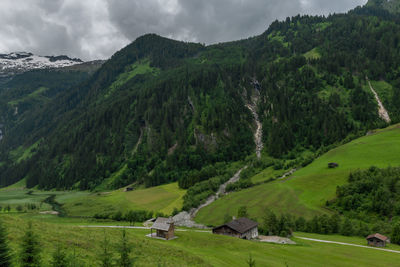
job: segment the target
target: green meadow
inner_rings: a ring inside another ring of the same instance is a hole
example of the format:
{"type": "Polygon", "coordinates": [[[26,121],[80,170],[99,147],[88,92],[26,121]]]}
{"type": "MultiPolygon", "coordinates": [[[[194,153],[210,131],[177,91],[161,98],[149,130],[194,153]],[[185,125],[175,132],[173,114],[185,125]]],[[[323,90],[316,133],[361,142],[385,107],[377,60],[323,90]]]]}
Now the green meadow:
{"type": "MultiPolygon", "coordinates": [[[[370,266],[371,262],[379,259],[380,266],[394,266],[398,263],[399,255],[395,253],[371,249],[315,242],[294,238],[298,245],[282,245],[243,240],[226,236],[214,235],[208,232],[182,231],[176,231],[177,239],[167,241],[151,239],[145,236],[150,230],[134,229],[127,229],[127,235],[133,248],[131,256],[136,258],[137,266],[246,266],[250,254],[256,262],[256,266],[370,266]]],[[[99,264],[98,257],[101,252],[101,245],[106,235],[110,248],[115,251],[121,235],[122,229],[88,228],[83,226],[76,221],[70,224],[62,223],[63,219],[59,222],[32,218],[33,227],[41,245],[41,254],[44,264],[49,262],[57,244],[63,248],[71,258],[75,253],[74,260],[88,266],[95,266],[99,264]]],[[[14,261],[18,258],[19,244],[27,224],[27,220],[17,215],[4,215],[0,217],[8,229],[11,247],[15,254],[14,261]]],[[[364,241],[360,238],[315,235],[299,233],[295,235],[358,244],[364,241]]],[[[391,245],[389,249],[400,250],[399,246],[391,245]]],[[[118,257],[115,252],[114,258],[118,257]]]]}
{"type": "Polygon", "coordinates": [[[95,193],[81,192],[77,192],[73,195],[70,194],[57,196],[56,201],[62,204],[67,214],[71,216],[92,216],[96,214],[113,213],[119,210],[123,212],[131,210],[147,210],[157,212],[161,212],[167,214],[171,214],[174,208],[181,209],[183,202],[183,196],[187,190],[180,189],[177,183],[172,183],[155,187],[143,189],[139,189],[127,192],[121,189],[110,192],[101,192],[95,193]]]}
{"type": "Polygon", "coordinates": [[[145,210],[157,212],[161,212],[165,214],[171,214],[174,209],[181,209],[183,202],[183,196],[187,190],[179,188],[177,183],[173,183],[150,188],[138,189],[132,191],[126,192],[122,189],[109,192],[92,193],[87,191],[45,191],[24,189],[25,182],[23,180],[7,188],[0,189],[0,206],[5,207],[9,204],[14,211],[18,205],[25,207],[29,204],[35,204],[42,211],[47,211],[52,210],[51,205],[42,202],[51,195],[56,195],[55,200],[60,203],[68,216],[79,217],[91,217],[97,214],[115,213],[116,211],[126,212],[130,210],[145,210]]]}
{"type": "Polygon", "coordinates": [[[232,193],[219,199],[210,205],[200,210],[196,218],[197,222],[209,225],[217,225],[222,223],[225,215],[236,215],[239,206],[247,205],[250,217],[261,218],[266,208],[270,209],[277,213],[288,213],[299,216],[311,217],[316,214],[329,213],[325,206],[326,201],[334,198],[337,186],[346,183],[349,173],[358,169],[366,169],[371,166],[384,167],[400,165],[400,125],[395,125],[382,130],[377,130],[363,137],[331,150],[317,159],[309,165],[297,171],[291,176],[285,179],[259,185],[237,192],[232,193]],[[327,165],[330,161],[340,164],[337,169],[329,169],[327,165]]]}

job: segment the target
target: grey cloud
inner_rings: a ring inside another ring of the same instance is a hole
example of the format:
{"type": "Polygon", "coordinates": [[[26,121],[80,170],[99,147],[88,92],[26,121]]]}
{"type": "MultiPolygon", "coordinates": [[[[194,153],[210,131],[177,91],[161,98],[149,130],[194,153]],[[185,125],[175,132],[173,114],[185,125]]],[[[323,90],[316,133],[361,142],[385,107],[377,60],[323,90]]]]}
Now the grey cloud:
{"type": "Polygon", "coordinates": [[[110,57],[114,52],[145,33],[156,33],[164,36],[187,41],[194,41],[208,44],[245,38],[259,34],[266,30],[272,21],[299,14],[324,14],[344,12],[358,5],[365,4],[366,0],[215,0],[82,0],[0,0],[0,52],[27,51],[45,55],[52,55],[65,54],[86,60],[110,57]]]}

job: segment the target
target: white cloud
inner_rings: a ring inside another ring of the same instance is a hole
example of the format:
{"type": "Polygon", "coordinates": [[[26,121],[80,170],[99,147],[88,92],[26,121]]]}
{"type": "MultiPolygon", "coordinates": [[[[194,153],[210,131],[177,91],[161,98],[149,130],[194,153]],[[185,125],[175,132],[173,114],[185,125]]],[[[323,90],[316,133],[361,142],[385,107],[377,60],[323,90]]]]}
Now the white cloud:
{"type": "Polygon", "coordinates": [[[360,5],[364,4],[367,0],[262,0],[127,0],[0,0],[0,52],[23,51],[33,52],[43,55],[55,55],[64,54],[85,59],[107,58],[116,51],[143,34],[148,33],[156,33],[176,39],[206,43],[213,43],[244,38],[262,33],[274,19],[280,19],[300,13],[305,14],[324,14],[343,12],[360,5]]]}

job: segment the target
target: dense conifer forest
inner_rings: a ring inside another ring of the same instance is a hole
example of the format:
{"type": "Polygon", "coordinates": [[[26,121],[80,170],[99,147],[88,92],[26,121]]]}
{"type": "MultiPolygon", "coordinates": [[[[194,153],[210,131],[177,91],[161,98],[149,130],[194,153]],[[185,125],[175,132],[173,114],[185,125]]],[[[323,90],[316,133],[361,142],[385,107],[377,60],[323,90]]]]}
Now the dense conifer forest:
{"type": "Polygon", "coordinates": [[[227,163],[244,159],[255,152],[253,134],[255,127],[253,115],[246,106],[254,96],[257,102],[257,112],[263,126],[264,156],[295,159],[304,150],[315,151],[322,146],[328,146],[349,137],[363,134],[370,129],[385,126],[386,122],[378,117],[376,100],[367,86],[367,80],[384,80],[390,88],[383,101],[394,123],[400,121],[400,81],[398,64],[400,57],[400,16],[372,5],[353,9],[347,14],[331,15],[327,17],[311,16],[298,16],[275,22],[263,34],[244,40],[207,46],[198,44],[175,41],[152,34],[142,36],[117,53],[92,75],[70,72],[48,75],[28,74],[19,80],[15,78],[7,87],[21,90],[2,90],[2,120],[4,136],[0,144],[0,185],[5,186],[25,178],[29,187],[68,189],[92,189],[106,187],[116,188],[133,183],[143,184],[149,187],[177,180],[182,188],[189,188],[200,182],[217,176],[219,183],[227,179],[221,173],[227,163]],[[26,93],[37,101],[11,101],[26,93]],[[56,84],[50,77],[64,82],[56,84]],[[35,109],[28,106],[37,103],[35,109]]]}

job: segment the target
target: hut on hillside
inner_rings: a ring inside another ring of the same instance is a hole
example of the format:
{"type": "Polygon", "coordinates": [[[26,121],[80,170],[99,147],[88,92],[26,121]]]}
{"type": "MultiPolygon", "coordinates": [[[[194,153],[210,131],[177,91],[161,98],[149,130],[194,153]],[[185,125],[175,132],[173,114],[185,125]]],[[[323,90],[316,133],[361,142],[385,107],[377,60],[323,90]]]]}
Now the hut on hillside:
{"type": "Polygon", "coordinates": [[[390,242],[389,238],[385,236],[378,233],[376,233],[368,236],[367,236],[366,240],[367,238],[368,245],[376,247],[385,247],[387,243],[391,243],[390,242]]]}
{"type": "Polygon", "coordinates": [[[336,168],[340,165],[338,163],[332,162],[330,163],[328,163],[328,168],[336,168]]]}
{"type": "Polygon", "coordinates": [[[251,220],[247,218],[239,218],[230,222],[214,228],[212,229],[213,234],[217,234],[228,235],[234,237],[245,239],[250,239],[257,238],[258,236],[258,223],[251,220]]]}
{"type": "Polygon", "coordinates": [[[159,238],[163,239],[168,240],[175,238],[174,233],[174,223],[172,219],[173,218],[170,218],[158,217],[153,224],[151,228],[151,230],[150,237],[159,238]],[[155,233],[153,233],[153,228],[155,231],[155,233]]]}

